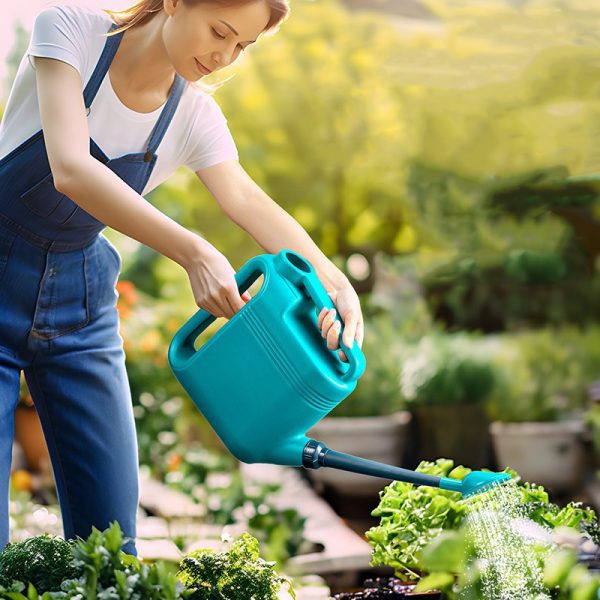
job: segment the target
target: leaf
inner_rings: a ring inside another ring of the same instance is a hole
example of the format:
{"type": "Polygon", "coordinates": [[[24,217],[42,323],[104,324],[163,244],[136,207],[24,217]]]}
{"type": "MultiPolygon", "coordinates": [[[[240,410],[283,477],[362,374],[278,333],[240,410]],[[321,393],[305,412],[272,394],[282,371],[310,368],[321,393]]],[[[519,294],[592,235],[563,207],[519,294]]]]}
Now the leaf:
{"type": "Polygon", "coordinates": [[[463,571],[465,566],[467,551],[467,545],[465,537],[462,533],[456,532],[444,532],[429,543],[422,551],[420,557],[422,567],[429,572],[438,572],[442,571],[452,573],[459,573],[463,571]]]}
{"type": "Polygon", "coordinates": [[[417,592],[435,590],[444,591],[451,588],[455,580],[454,576],[448,573],[439,572],[441,573],[433,573],[421,579],[415,588],[417,592]]]}

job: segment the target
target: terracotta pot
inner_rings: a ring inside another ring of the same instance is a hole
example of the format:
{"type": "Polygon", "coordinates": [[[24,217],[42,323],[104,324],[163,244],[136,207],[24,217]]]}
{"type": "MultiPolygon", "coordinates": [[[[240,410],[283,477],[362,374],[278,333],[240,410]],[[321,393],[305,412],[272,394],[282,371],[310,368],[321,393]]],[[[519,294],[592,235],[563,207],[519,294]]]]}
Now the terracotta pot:
{"type": "MultiPolygon", "coordinates": [[[[411,416],[408,411],[400,411],[387,416],[365,417],[327,417],[318,423],[307,433],[308,437],[324,442],[332,449],[392,465],[400,465],[402,462],[411,416]]],[[[312,480],[333,487],[338,493],[362,496],[375,495],[388,484],[389,480],[352,473],[331,468],[322,468],[307,471],[312,480]]]]}
{"type": "Polygon", "coordinates": [[[434,460],[441,457],[453,459],[456,466],[461,465],[475,469],[489,467],[490,451],[489,423],[485,413],[484,403],[474,403],[445,406],[431,406],[427,405],[415,406],[414,411],[418,436],[418,456],[424,460],[434,460]]]}
{"type": "Polygon", "coordinates": [[[15,411],[15,438],[22,448],[25,455],[28,468],[34,471],[40,471],[43,465],[48,463],[50,459],[41,424],[37,412],[34,407],[18,405],[15,411]]]}
{"type": "Polygon", "coordinates": [[[509,466],[517,471],[524,480],[539,484],[555,492],[570,491],[576,490],[582,485],[585,465],[585,458],[582,441],[585,426],[583,422],[578,420],[568,421],[510,423],[496,422],[491,424],[490,429],[499,470],[509,466]]]}

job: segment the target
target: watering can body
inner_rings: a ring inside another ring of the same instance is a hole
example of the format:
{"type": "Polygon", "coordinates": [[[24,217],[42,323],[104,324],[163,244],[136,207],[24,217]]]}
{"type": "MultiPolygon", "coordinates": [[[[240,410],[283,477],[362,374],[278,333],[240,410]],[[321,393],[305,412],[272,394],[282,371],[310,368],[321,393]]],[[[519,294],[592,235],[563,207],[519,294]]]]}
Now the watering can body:
{"type": "Polygon", "coordinates": [[[169,362],[174,374],[225,445],[240,460],[247,463],[267,463],[294,466],[303,465],[303,451],[309,440],[305,433],[351,393],[365,368],[365,358],[357,344],[348,348],[338,340],[349,362],[341,361],[337,350],[329,350],[318,326],[318,315],[323,307],[332,309],[334,305],[309,262],[293,251],[283,250],[277,254],[259,255],[247,262],[235,276],[241,295],[262,275],[262,285],[252,299],[197,350],[195,346],[196,339],[216,318],[201,309],[175,334],[169,349],[169,362]]]}

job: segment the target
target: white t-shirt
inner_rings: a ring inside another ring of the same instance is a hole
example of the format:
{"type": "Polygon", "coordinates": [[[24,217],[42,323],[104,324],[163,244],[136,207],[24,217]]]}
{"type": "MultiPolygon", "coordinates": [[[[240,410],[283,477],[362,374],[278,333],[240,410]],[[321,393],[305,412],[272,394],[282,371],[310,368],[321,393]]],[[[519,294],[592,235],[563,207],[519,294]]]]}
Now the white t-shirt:
{"type": "MultiPolygon", "coordinates": [[[[55,6],[40,12],[35,21],[30,45],[20,64],[6,107],[0,130],[0,159],[41,129],[34,67],[29,60],[30,56],[58,59],[71,65],[80,73],[84,88],[91,76],[106,42],[104,35],[111,27],[111,18],[104,12],[73,6],[55,6]]],[[[195,171],[231,159],[238,159],[237,149],[222,111],[212,96],[188,84],[169,127],[157,151],[158,159],[143,194],[147,193],[164,181],[180,166],[184,165],[195,171]]],[[[138,113],[125,106],[114,92],[107,72],[91,107],[88,122],[90,136],[110,159],[134,152],[145,152],[151,132],[162,110],[163,106],[150,113],[138,113]]]]}

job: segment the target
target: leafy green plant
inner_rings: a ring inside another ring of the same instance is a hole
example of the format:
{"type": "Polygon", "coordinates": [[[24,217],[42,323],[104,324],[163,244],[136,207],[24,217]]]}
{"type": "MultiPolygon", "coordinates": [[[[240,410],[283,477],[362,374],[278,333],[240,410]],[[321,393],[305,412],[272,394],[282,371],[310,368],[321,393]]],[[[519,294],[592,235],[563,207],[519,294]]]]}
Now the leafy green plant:
{"type": "Polygon", "coordinates": [[[233,541],[229,549],[219,552],[209,549],[195,551],[186,556],[181,562],[178,575],[183,583],[192,591],[191,600],[276,600],[278,591],[282,586],[286,586],[290,594],[296,598],[291,583],[286,578],[278,576],[272,564],[259,557],[259,541],[248,533],[244,533],[233,541]]]}
{"type": "Polygon", "coordinates": [[[54,573],[55,563],[31,555],[32,549],[39,546],[39,538],[32,538],[33,542],[26,541],[29,554],[37,568],[35,573],[20,571],[22,579],[13,581],[9,586],[0,588],[0,597],[12,600],[41,600],[85,599],[92,600],[176,600],[187,598],[190,594],[167,567],[165,563],[143,564],[138,558],[123,553],[120,549],[124,542],[123,536],[118,523],[114,522],[109,528],[102,532],[94,528],[87,540],[79,539],[72,544],[72,559],[67,569],[64,568],[64,559],[59,563],[63,568],[54,573]],[[36,589],[35,581],[39,584],[40,592],[36,589]],[[51,584],[52,588],[47,591],[42,591],[51,584]]]}
{"type": "Polygon", "coordinates": [[[73,559],[73,551],[70,543],[61,538],[47,535],[42,535],[29,538],[21,542],[8,544],[0,554],[0,586],[9,587],[13,581],[28,582],[32,583],[38,592],[43,593],[47,591],[58,590],[62,581],[76,575],[77,570],[72,563],[73,559]]]}
{"type": "MultiPolygon", "coordinates": [[[[426,545],[420,555],[423,568],[428,574],[419,581],[416,587],[417,591],[441,590],[447,600],[478,600],[485,596],[475,549],[464,529],[456,531],[446,531],[426,545]]],[[[594,575],[582,564],[578,564],[576,552],[572,548],[556,547],[549,552],[538,550],[537,554],[543,569],[543,582],[547,589],[551,591],[553,600],[597,600],[600,589],[600,577],[594,575]]]]}
{"type": "MultiPolygon", "coordinates": [[[[446,529],[456,529],[460,525],[466,508],[460,504],[461,494],[436,488],[421,486],[395,481],[382,492],[379,505],[371,512],[372,516],[381,518],[381,524],[368,530],[366,536],[373,549],[371,562],[373,566],[386,565],[394,568],[397,576],[405,579],[418,578],[421,567],[418,557],[420,550],[432,539],[446,529]]],[[[470,471],[462,467],[454,468],[453,461],[446,459],[439,459],[435,462],[423,462],[418,466],[417,471],[440,477],[451,477],[462,479],[470,471]]]]}
{"type": "MultiPolygon", "coordinates": [[[[395,481],[383,490],[379,504],[370,514],[381,518],[380,524],[366,532],[366,536],[373,549],[371,564],[375,566],[382,565],[393,567],[397,576],[404,579],[417,579],[427,570],[422,562],[421,551],[444,531],[455,531],[460,529],[466,515],[466,508],[459,493],[426,486],[416,486],[406,483],[395,481]]],[[[597,518],[593,510],[572,502],[561,508],[550,502],[547,492],[540,486],[526,482],[518,486],[522,503],[525,507],[524,515],[536,523],[550,529],[565,526],[579,529],[585,536],[598,543],[599,530],[597,518]]],[[[435,462],[421,462],[417,471],[440,477],[464,478],[471,470],[464,467],[454,467],[453,460],[439,459],[435,462]]],[[[517,482],[521,479],[516,472],[506,469],[517,482]]]]}

